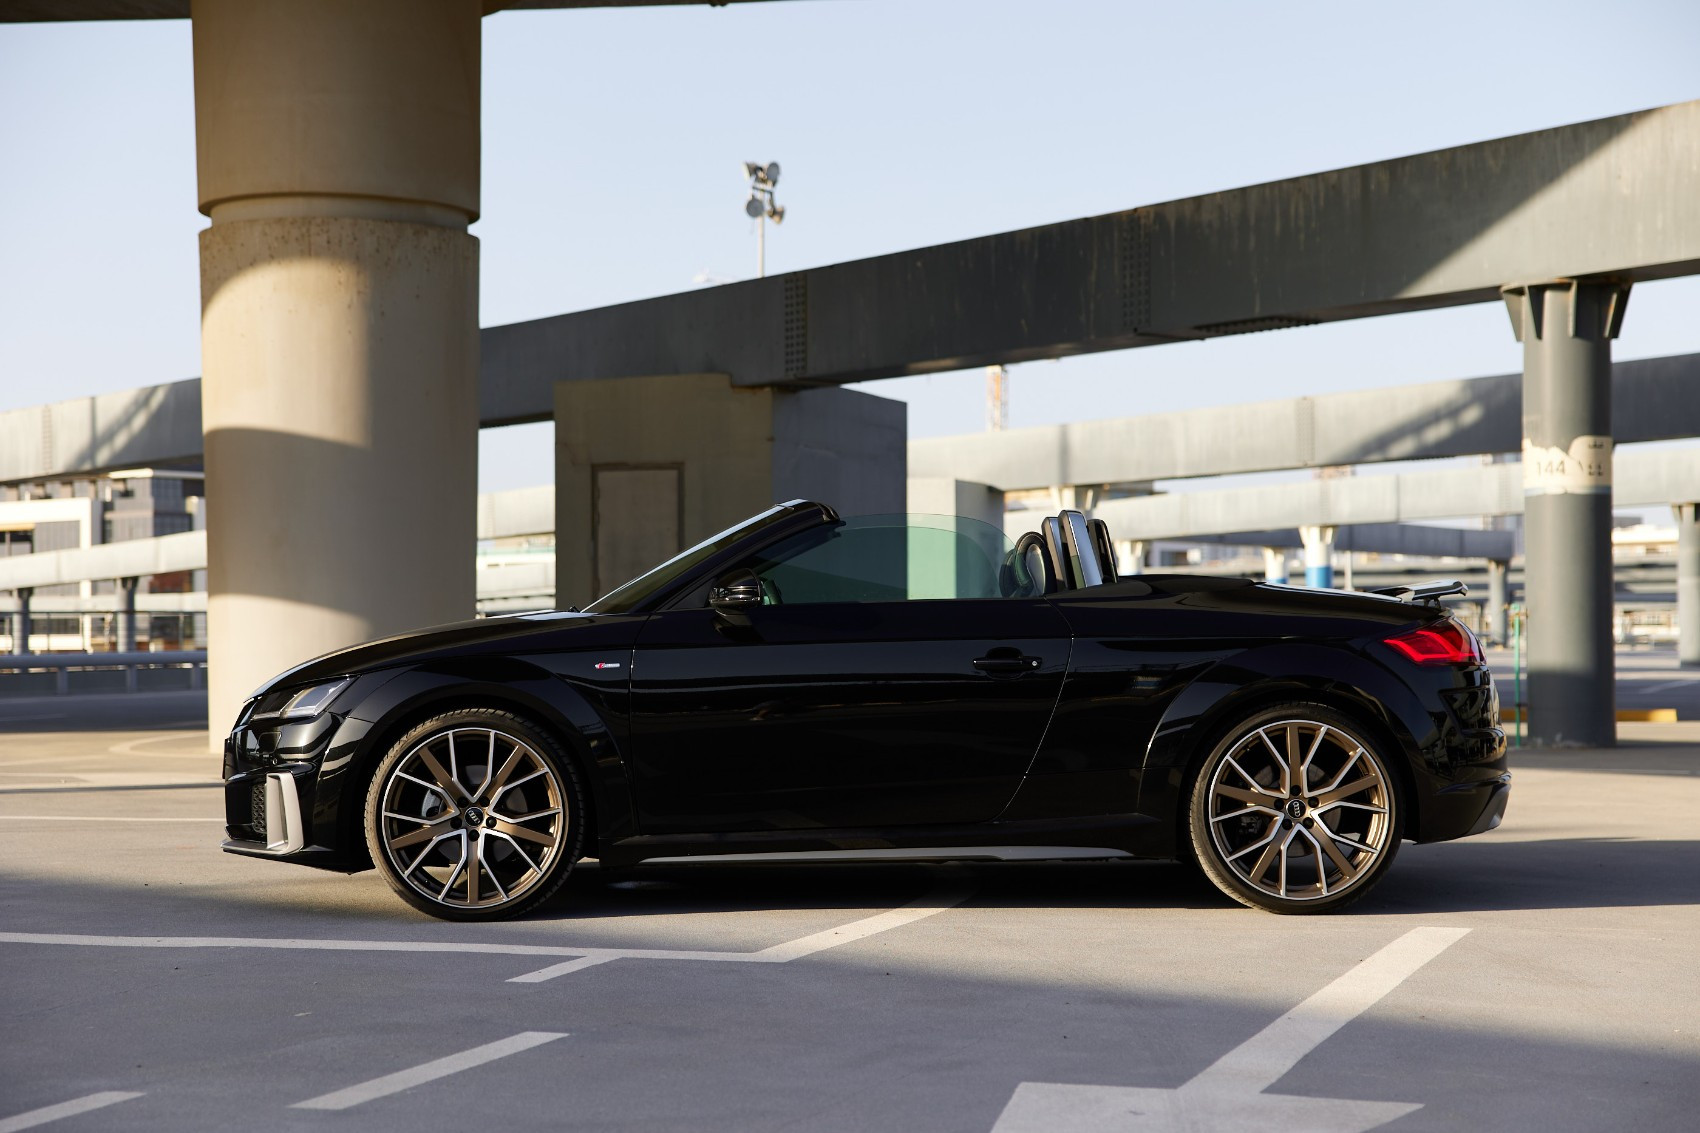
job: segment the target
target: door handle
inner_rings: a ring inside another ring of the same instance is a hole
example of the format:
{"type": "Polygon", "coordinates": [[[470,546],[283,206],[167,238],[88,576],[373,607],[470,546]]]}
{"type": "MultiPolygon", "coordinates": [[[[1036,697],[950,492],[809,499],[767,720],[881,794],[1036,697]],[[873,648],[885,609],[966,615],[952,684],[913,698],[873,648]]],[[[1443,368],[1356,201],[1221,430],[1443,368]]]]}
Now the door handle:
{"type": "Polygon", "coordinates": [[[1042,659],[1038,657],[1008,653],[994,653],[973,660],[972,664],[979,671],[993,675],[1004,675],[1017,676],[1034,670],[1040,667],[1042,659]]]}

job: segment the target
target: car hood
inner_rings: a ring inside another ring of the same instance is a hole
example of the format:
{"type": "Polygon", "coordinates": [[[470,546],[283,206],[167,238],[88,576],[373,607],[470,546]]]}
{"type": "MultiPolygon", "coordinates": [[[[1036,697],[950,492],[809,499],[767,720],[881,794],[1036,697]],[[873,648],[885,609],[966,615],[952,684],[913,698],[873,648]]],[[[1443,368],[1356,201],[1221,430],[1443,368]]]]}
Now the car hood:
{"type": "Polygon", "coordinates": [[[542,613],[481,618],[420,629],[346,647],[303,662],[269,680],[252,694],[259,697],[270,691],[425,660],[449,653],[461,656],[483,652],[498,653],[603,647],[614,637],[629,641],[642,617],[555,611],[542,613]]]}

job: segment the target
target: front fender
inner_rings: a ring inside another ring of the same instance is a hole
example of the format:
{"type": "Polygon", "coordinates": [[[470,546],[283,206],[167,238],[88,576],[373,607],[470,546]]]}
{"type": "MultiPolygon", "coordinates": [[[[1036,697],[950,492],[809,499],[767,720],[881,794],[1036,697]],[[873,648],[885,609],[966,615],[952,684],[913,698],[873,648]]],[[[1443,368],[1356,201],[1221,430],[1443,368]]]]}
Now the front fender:
{"type": "Polygon", "coordinates": [[[634,812],[626,775],[626,669],[604,681],[562,674],[556,657],[485,657],[439,659],[399,670],[352,709],[343,727],[358,734],[355,742],[337,747],[321,768],[314,806],[314,828],[338,831],[337,843],[350,860],[364,857],[363,817],[364,795],[376,765],[397,737],[421,720],[459,706],[496,707],[532,718],[555,734],[579,761],[598,843],[636,833],[634,812]]]}
{"type": "Polygon", "coordinates": [[[1172,819],[1178,846],[1186,827],[1184,809],[1192,778],[1216,738],[1235,721],[1269,705],[1297,699],[1315,700],[1348,712],[1381,731],[1404,758],[1393,762],[1405,779],[1406,795],[1413,811],[1407,830],[1419,829],[1417,779],[1435,777],[1444,758],[1442,731],[1445,721],[1428,708],[1405,682],[1376,660],[1346,646],[1301,642],[1281,642],[1238,653],[1200,674],[1173,699],[1153,735],[1145,755],[1138,807],[1143,814],[1172,819]]]}

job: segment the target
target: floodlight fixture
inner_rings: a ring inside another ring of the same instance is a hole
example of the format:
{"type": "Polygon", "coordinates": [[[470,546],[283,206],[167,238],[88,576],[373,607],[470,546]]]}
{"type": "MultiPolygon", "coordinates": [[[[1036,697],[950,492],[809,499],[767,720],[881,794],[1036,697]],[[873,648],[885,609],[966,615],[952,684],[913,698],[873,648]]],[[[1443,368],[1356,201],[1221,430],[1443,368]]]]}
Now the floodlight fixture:
{"type": "Polygon", "coordinates": [[[779,163],[772,162],[765,164],[747,161],[742,164],[749,183],[750,195],[745,204],[746,215],[758,222],[757,238],[758,277],[765,276],[765,224],[770,218],[776,224],[783,222],[785,209],[774,201],[774,192],[781,170],[779,163]]]}

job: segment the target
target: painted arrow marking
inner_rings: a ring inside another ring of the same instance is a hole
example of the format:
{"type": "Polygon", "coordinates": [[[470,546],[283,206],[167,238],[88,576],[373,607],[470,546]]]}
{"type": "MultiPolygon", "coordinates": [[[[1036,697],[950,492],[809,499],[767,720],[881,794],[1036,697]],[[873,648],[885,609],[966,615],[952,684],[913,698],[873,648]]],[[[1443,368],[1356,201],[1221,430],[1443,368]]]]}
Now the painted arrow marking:
{"type": "Polygon", "coordinates": [[[1264,1093],[1308,1053],[1469,932],[1468,928],[1420,928],[1410,931],[1354,967],[1177,1089],[1163,1089],[1023,1082],[1016,1089],[992,1133],[1208,1133],[1255,1128],[1270,1133],[1289,1130],[1307,1133],[1362,1133],[1421,1108],[1420,1104],[1302,1097],[1264,1093]]]}

